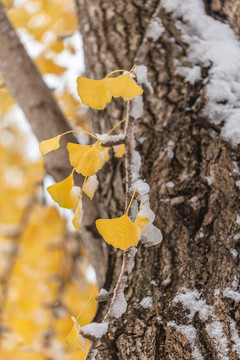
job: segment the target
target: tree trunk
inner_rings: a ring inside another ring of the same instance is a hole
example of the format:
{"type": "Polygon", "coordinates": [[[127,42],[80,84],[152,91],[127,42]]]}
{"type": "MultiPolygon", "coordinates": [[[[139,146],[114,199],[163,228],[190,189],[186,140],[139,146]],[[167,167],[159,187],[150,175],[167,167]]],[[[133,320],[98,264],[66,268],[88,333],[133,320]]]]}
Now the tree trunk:
{"type": "MultiPolygon", "coordinates": [[[[163,240],[160,245],[148,247],[140,243],[135,260],[135,267],[129,278],[125,294],[128,304],[126,313],[120,318],[110,322],[109,330],[102,340],[96,359],[129,359],[133,360],[154,359],[240,359],[240,317],[238,307],[240,299],[238,280],[239,258],[238,252],[239,240],[239,195],[237,191],[239,151],[221,136],[221,124],[216,124],[206,115],[207,95],[207,85],[210,78],[211,64],[205,68],[199,59],[200,78],[195,81],[185,81],[179,72],[179,63],[188,68],[194,67],[188,56],[188,42],[183,40],[181,28],[187,21],[179,14],[164,7],[165,1],[117,0],[113,1],[79,0],[80,29],[83,37],[86,62],[86,76],[99,79],[115,69],[131,69],[134,63],[148,66],[148,76],[154,90],[154,95],[144,88],[144,113],[136,124],[136,147],[142,157],[141,176],[150,186],[150,204],[156,216],[155,225],[162,230],[163,240]],[[160,18],[163,27],[161,32],[152,34],[154,21],[158,23],[160,18]]],[[[100,176],[100,187],[98,197],[100,217],[119,216],[124,209],[124,178],[122,162],[114,160],[105,166],[104,171],[100,176]]],[[[239,1],[217,1],[206,1],[205,12],[216,22],[228,22],[237,35],[240,30],[239,17],[235,16],[234,9],[239,11],[239,1]]],[[[103,111],[92,111],[93,128],[98,132],[105,132],[125,116],[122,101],[115,100],[103,111]]],[[[107,270],[104,288],[109,291],[115,287],[121,265],[121,252],[109,247],[107,270]]],[[[109,306],[109,302],[100,305],[96,320],[101,321],[109,306]]],[[[188,36],[198,36],[193,30],[188,36]]]]}

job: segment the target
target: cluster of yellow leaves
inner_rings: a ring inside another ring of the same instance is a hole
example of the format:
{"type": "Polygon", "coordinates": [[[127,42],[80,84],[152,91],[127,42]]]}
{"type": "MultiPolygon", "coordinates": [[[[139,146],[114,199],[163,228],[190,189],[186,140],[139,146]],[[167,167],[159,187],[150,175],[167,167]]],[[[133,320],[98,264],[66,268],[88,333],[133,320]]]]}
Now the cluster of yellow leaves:
{"type": "MultiPolygon", "coordinates": [[[[83,212],[82,207],[82,192],[85,191],[85,185],[89,180],[89,178],[95,175],[109,159],[108,149],[102,146],[101,141],[99,139],[92,145],[82,145],[71,143],[67,143],[67,148],[70,162],[76,172],[83,175],[85,178],[82,189],[76,196],[76,190],[73,197],[74,182],[73,179],[73,173],[63,181],[48,188],[48,190],[53,199],[62,207],[75,210],[75,214],[73,218],[73,224],[76,229],[80,229],[81,225],[83,212]]],[[[123,70],[118,70],[108,74],[103,80],[94,80],[81,77],[77,78],[78,88],[78,93],[83,103],[84,104],[100,110],[105,108],[106,104],[110,102],[112,97],[121,97],[126,101],[130,100],[137,96],[142,94],[143,90],[135,82],[131,76],[131,72],[112,78],[109,76],[116,72],[126,72],[123,70]]],[[[139,228],[144,226],[139,219],[134,224],[130,219],[127,212],[122,217],[114,219],[97,219],[96,224],[98,230],[105,240],[107,242],[117,248],[124,250],[134,245],[137,246],[140,236],[139,228]]],[[[41,154],[46,154],[50,151],[57,150],[60,146],[60,138],[63,134],[41,142],[39,147],[41,154]]],[[[121,157],[124,155],[124,144],[115,149],[115,157],[121,157]]],[[[96,189],[90,194],[91,199],[96,189]]]]}
{"type": "Polygon", "coordinates": [[[78,77],[77,81],[78,87],[78,94],[81,99],[83,104],[88,105],[94,109],[101,110],[105,108],[106,104],[111,102],[112,97],[122,97],[126,101],[130,100],[137,96],[142,94],[143,90],[138,86],[132,78],[130,73],[125,74],[112,78],[108,77],[113,73],[111,73],[103,79],[99,80],[95,80],[89,79],[82,77],[78,77]]]}

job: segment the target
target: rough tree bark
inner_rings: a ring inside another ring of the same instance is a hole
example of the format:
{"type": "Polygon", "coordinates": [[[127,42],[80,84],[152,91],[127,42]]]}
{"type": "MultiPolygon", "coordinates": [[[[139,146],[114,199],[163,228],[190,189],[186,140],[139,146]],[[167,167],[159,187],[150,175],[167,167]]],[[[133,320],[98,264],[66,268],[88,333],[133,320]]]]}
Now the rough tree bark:
{"type": "MultiPolygon", "coordinates": [[[[239,340],[240,320],[238,306],[239,296],[234,299],[226,295],[226,287],[238,292],[238,273],[239,265],[238,256],[231,255],[231,250],[239,247],[236,220],[239,208],[239,196],[235,182],[238,177],[234,163],[239,157],[239,148],[234,148],[220,136],[221,127],[212,124],[203,111],[207,100],[205,89],[208,77],[208,68],[201,68],[202,79],[194,84],[187,83],[178,73],[177,60],[186,66],[191,66],[186,56],[187,46],[181,38],[181,32],[177,28],[174,14],[166,12],[159,1],[125,0],[110,1],[78,0],[80,20],[80,28],[83,38],[86,61],[86,75],[97,80],[116,68],[130,69],[134,63],[147,65],[149,72],[149,77],[154,89],[154,95],[144,91],[144,115],[136,122],[136,138],[145,140],[136,143],[142,158],[141,174],[151,187],[150,200],[152,208],[156,215],[155,223],[163,233],[163,244],[150,248],[139,245],[134,269],[129,279],[126,294],[128,305],[127,312],[119,319],[112,322],[108,333],[101,342],[97,359],[211,359],[239,359],[239,340]],[[146,37],[147,30],[154,17],[159,17],[164,25],[164,32],[156,42],[146,37]],[[141,300],[148,296],[153,300],[152,306],[146,309],[140,305],[141,300]],[[176,294],[185,294],[185,304],[176,298],[176,294]],[[208,317],[200,308],[210,312],[208,317]]],[[[119,215],[123,209],[124,176],[122,167],[114,161],[105,167],[105,174],[101,175],[101,186],[98,195],[99,213],[103,216],[119,215]]],[[[226,21],[239,34],[239,20],[233,9],[239,9],[240,1],[205,1],[206,13],[218,21],[226,21]]],[[[93,125],[96,131],[104,131],[125,116],[121,101],[109,104],[106,111],[92,112],[93,125]]],[[[104,287],[108,290],[114,288],[121,264],[119,252],[109,249],[106,279],[104,287]]],[[[99,306],[96,320],[100,322],[109,304],[99,306]]]]}
{"type": "MultiPolygon", "coordinates": [[[[238,282],[239,256],[231,249],[238,249],[240,236],[236,236],[238,229],[236,221],[239,209],[239,197],[235,183],[239,178],[233,161],[239,160],[239,148],[234,148],[220,136],[221,127],[212,124],[203,111],[206,103],[205,89],[208,78],[208,68],[201,68],[202,79],[193,84],[188,83],[179,75],[176,60],[190,67],[186,54],[187,48],[176,25],[176,16],[166,12],[159,1],[127,0],[77,0],[79,7],[80,29],[83,37],[86,62],[86,75],[92,78],[101,78],[111,71],[120,68],[130,69],[134,63],[147,65],[149,72],[149,78],[154,89],[154,95],[144,91],[144,115],[136,123],[137,148],[142,158],[141,176],[151,185],[150,199],[152,208],[156,215],[155,225],[163,232],[163,241],[159,246],[148,248],[139,243],[133,271],[130,275],[125,293],[128,304],[127,312],[118,320],[111,321],[108,332],[102,340],[97,359],[131,360],[184,359],[239,359],[239,336],[240,324],[238,282]],[[156,42],[146,36],[148,27],[154,17],[159,17],[164,25],[164,32],[156,42]],[[146,297],[152,298],[152,305],[145,308],[141,302],[146,297]],[[233,290],[235,296],[226,296],[233,290]]],[[[97,197],[97,212],[100,217],[121,215],[124,208],[124,165],[118,160],[112,159],[100,174],[100,187],[97,197]]],[[[238,35],[240,30],[239,17],[235,16],[234,9],[239,9],[239,1],[217,1],[205,1],[206,13],[220,21],[227,21],[238,35]]],[[[122,253],[104,245],[107,258],[97,262],[96,271],[106,272],[104,287],[108,291],[114,288],[121,267],[122,253]]],[[[123,118],[125,110],[121,101],[113,101],[104,111],[92,112],[93,128],[98,132],[106,132],[119,120],[123,118]]],[[[101,321],[109,306],[108,302],[100,304],[95,321],[101,321]]],[[[93,217],[89,222],[88,229],[93,231],[93,217]]]]}

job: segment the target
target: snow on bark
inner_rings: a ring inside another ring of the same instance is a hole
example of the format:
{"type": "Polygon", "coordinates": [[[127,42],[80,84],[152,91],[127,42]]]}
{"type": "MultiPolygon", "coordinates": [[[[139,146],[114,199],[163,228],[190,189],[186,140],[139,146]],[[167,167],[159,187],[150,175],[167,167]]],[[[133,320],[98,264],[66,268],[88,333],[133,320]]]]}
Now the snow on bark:
{"type": "Polygon", "coordinates": [[[226,288],[223,292],[223,294],[224,296],[229,298],[237,302],[239,302],[240,300],[240,293],[236,291],[230,290],[230,288],[226,288]]]}
{"type": "Polygon", "coordinates": [[[141,300],[140,305],[145,309],[152,307],[153,303],[153,301],[152,297],[146,296],[148,297],[145,297],[141,300]]]}
{"type": "Polygon", "coordinates": [[[240,354],[240,340],[237,329],[236,330],[236,325],[234,321],[229,317],[230,326],[231,334],[231,339],[234,344],[233,348],[233,352],[234,350],[239,356],[240,354]]]}
{"type": "Polygon", "coordinates": [[[192,352],[193,359],[196,360],[203,360],[203,357],[200,351],[195,345],[195,341],[197,333],[195,328],[191,325],[178,325],[173,321],[171,321],[167,323],[167,325],[172,327],[183,334],[188,340],[190,344],[192,352]]]}
{"type": "Polygon", "coordinates": [[[117,318],[121,317],[124,312],[125,314],[125,312],[127,308],[127,303],[124,295],[124,291],[122,289],[117,296],[116,300],[115,301],[111,310],[110,316],[117,318]]]}
{"type": "Polygon", "coordinates": [[[206,301],[203,299],[201,299],[201,296],[197,289],[192,290],[183,288],[181,293],[177,294],[175,297],[172,301],[172,303],[181,303],[184,309],[189,311],[189,314],[186,315],[190,321],[192,320],[195,313],[199,313],[203,319],[203,320],[207,321],[208,317],[213,315],[211,306],[207,305],[206,301]]]}
{"type": "Polygon", "coordinates": [[[93,323],[86,325],[82,327],[81,328],[81,332],[85,335],[87,335],[93,337],[97,339],[99,339],[104,335],[105,335],[108,329],[108,323],[99,323],[93,322],[93,323]]]}
{"type": "Polygon", "coordinates": [[[228,345],[228,341],[224,333],[222,323],[219,321],[213,321],[213,322],[207,325],[206,328],[207,331],[209,335],[212,339],[217,349],[218,353],[218,354],[222,360],[228,360],[229,358],[228,354],[229,352],[228,345]]]}
{"type": "Polygon", "coordinates": [[[167,12],[173,12],[179,20],[176,21],[176,26],[182,33],[182,40],[189,45],[187,53],[189,61],[193,64],[193,68],[181,68],[181,73],[185,76],[186,80],[193,82],[194,76],[198,79],[196,66],[208,67],[209,81],[207,87],[208,102],[205,109],[206,113],[214,123],[219,124],[224,120],[224,125],[222,129],[222,135],[234,145],[240,144],[240,124],[239,120],[240,114],[240,69],[239,65],[240,61],[240,44],[234,32],[229,25],[220,21],[214,19],[206,14],[203,1],[199,0],[163,0],[162,5],[167,12]]]}
{"type": "Polygon", "coordinates": [[[146,36],[154,41],[157,41],[161,36],[165,30],[165,29],[160,18],[155,18],[149,25],[147,31],[146,36]]]}
{"type": "Polygon", "coordinates": [[[129,257],[130,259],[126,268],[126,271],[129,273],[127,274],[131,274],[131,273],[134,267],[135,263],[134,259],[137,252],[137,248],[135,246],[131,246],[133,247],[129,248],[129,253],[130,251],[129,257]]]}

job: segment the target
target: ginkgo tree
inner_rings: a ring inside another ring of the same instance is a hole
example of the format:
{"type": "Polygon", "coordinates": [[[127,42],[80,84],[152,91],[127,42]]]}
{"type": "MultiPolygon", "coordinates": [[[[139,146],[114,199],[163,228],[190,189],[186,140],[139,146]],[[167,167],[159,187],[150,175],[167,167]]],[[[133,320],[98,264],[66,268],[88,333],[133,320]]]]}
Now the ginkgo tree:
{"type": "MultiPolygon", "coordinates": [[[[23,110],[40,143],[54,138],[51,149],[60,144],[59,148],[44,155],[46,171],[54,177],[50,190],[57,201],[66,201],[69,207],[68,211],[79,229],[74,232],[80,238],[95,270],[99,287],[97,312],[91,323],[80,323],[87,309],[73,295],[77,293],[71,288],[75,306],[68,311],[69,327],[65,333],[67,344],[55,356],[58,360],[66,349],[77,348],[73,356],[82,358],[85,338],[92,342],[86,359],[181,359],[237,359],[240,355],[239,345],[240,333],[238,313],[239,295],[239,123],[239,27],[236,11],[236,2],[192,0],[114,1],[76,0],[72,2],[55,0],[41,1],[24,0],[25,6],[17,2],[4,1],[8,16],[17,27],[15,14],[22,14],[18,24],[25,25],[34,39],[44,45],[31,56],[42,63],[42,71],[56,71],[61,79],[73,68],[70,62],[62,63],[56,54],[66,51],[74,53],[71,31],[79,24],[83,42],[85,66],[73,74],[71,84],[79,93],[82,102],[65,88],[54,98],[58,86],[45,75],[46,86],[20,42],[0,5],[0,63],[2,96],[6,95],[6,84],[10,94],[0,109],[12,107],[13,97],[23,110]],[[144,92],[130,100],[120,94],[129,75],[144,92]],[[92,176],[80,174],[75,170],[83,168],[82,157],[91,158],[91,149],[96,156],[97,165],[92,176]],[[123,244],[128,234],[136,235],[137,246],[131,246],[124,251],[109,244],[104,238],[116,246],[123,244]],[[78,145],[87,146],[79,161],[77,153],[78,145]],[[68,178],[67,188],[63,185],[64,196],[56,187],[68,178]],[[69,150],[74,149],[74,164],[69,163],[69,150]],[[85,130],[94,136],[79,132],[60,135],[73,130],[85,130]],[[107,135],[121,120],[125,120],[112,133],[107,135]],[[126,69],[126,72],[112,73],[117,69],[126,69]],[[164,233],[162,242],[158,228],[164,233]]],[[[26,36],[20,30],[21,39],[26,45],[26,36]]]]}

